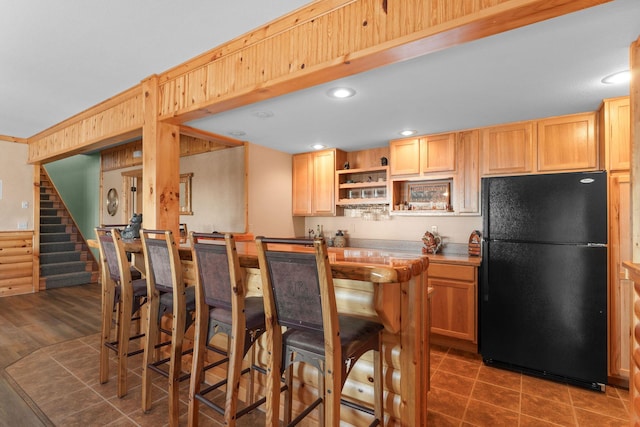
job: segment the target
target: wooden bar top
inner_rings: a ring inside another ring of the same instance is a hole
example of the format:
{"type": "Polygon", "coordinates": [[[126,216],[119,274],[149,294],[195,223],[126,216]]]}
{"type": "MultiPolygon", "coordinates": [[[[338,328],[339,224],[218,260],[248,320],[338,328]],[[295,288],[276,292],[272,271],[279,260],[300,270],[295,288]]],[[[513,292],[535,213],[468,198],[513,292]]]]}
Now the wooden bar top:
{"type": "MultiPolygon", "coordinates": [[[[429,263],[429,259],[427,255],[385,251],[373,249],[347,248],[340,248],[328,247],[331,268],[334,278],[357,280],[378,283],[406,282],[412,277],[418,275],[427,270],[429,263]]],[[[241,266],[245,268],[258,268],[257,249],[254,240],[250,241],[238,241],[236,245],[241,266]]],[[[125,248],[128,252],[138,253],[142,251],[142,245],[139,239],[133,240],[124,240],[125,248]]],[[[287,250],[303,252],[314,252],[312,247],[301,247],[293,245],[272,245],[287,250]]],[[[191,259],[191,250],[189,246],[181,245],[179,249],[181,259],[191,259]]],[[[97,247],[97,241],[89,239],[88,244],[92,247],[97,247]]]]}

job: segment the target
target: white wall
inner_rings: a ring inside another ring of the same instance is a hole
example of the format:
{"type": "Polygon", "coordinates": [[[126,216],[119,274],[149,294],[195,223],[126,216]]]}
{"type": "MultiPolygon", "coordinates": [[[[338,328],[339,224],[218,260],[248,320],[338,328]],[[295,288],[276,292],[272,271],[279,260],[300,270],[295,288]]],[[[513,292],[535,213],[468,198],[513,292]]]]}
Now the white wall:
{"type": "Polygon", "coordinates": [[[304,233],[304,218],[292,217],[292,155],[254,144],[248,144],[249,202],[249,231],[256,236],[262,235],[273,237],[293,237],[304,233]]]}
{"type": "Polygon", "coordinates": [[[400,240],[421,242],[421,238],[426,231],[431,231],[432,226],[438,226],[438,232],[444,239],[445,243],[455,243],[468,244],[469,235],[475,230],[482,230],[482,216],[434,216],[406,217],[392,216],[390,220],[380,221],[366,221],[359,218],[337,216],[335,217],[310,217],[306,219],[306,228],[312,228],[316,231],[317,225],[323,225],[325,236],[334,235],[337,229],[346,230],[349,237],[364,239],[400,240]]]}
{"type": "Polygon", "coordinates": [[[0,200],[0,230],[6,231],[18,229],[18,223],[26,223],[26,229],[34,230],[33,198],[34,190],[33,183],[35,166],[27,164],[28,152],[28,146],[24,144],[0,140],[0,181],[2,181],[2,194],[0,200]],[[28,202],[28,208],[22,208],[22,201],[28,202]]]}

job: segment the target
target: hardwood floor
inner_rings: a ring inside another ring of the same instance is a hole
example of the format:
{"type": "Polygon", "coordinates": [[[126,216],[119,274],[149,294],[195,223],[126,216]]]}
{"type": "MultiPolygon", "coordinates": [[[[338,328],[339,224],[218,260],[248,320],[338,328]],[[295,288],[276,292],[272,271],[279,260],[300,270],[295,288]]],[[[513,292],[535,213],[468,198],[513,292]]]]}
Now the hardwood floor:
{"type": "Polygon", "coordinates": [[[0,390],[0,426],[47,426],[52,425],[36,406],[32,407],[11,385],[13,379],[4,372],[7,366],[43,347],[100,332],[100,285],[94,284],[50,290],[34,294],[5,297],[0,299],[0,390]]]}

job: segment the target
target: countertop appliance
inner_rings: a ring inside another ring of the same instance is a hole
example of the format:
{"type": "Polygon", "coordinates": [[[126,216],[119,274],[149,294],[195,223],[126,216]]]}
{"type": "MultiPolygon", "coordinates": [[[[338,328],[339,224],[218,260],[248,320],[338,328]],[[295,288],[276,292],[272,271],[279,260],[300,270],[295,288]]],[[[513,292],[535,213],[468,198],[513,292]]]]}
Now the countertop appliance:
{"type": "Polygon", "coordinates": [[[479,349],[484,363],[602,391],[607,377],[607,172],[594,172],[486,178],[482,179],[482,206],[484,229],[479,301],[480,319],[479,349]]]}

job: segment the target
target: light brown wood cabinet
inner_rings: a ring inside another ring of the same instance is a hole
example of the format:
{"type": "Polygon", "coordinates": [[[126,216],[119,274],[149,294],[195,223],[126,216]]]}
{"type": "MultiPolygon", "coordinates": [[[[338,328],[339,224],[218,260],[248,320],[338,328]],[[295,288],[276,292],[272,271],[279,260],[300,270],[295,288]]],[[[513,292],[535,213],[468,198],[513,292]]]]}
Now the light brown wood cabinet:
{"type": "Polygon", "coordinates": [[[538,159],[537,172],[556,172],[586,170],[595,170],[598,166],[598,141],[596,137],[596,113],[591,112],[550,118],[537,121],[537,155],[538,159]]]}
{"type": "Polygon", "coordinates": [[[485,128],[481,130],[482,176],[547,173],[598,170],[601,155],[596,134],[596,112],[584,113],[553,117],[534,121],[521,122],[485,128]]]}
{"type": "Polygon", "coordinates": [[[440,263],[430,258],[428,273],[428,285],[434,289],[432,297],[431,308],[432,312],[431,325],[432,338],[433,342],[440,342],[473,351],[477,351],[477,294],[478,270],[476,266],[447,263],[440,263]]]}
{"type": "Polygon", "coordinates": [[[440,134],[390,141],[390,172],[392,176],[405,175],[424,175],[437,174],[456,170],[456,133],[440,134]]]}
{"type": "Polygon", "coordinates": [[[482,175],[508,174],[519,174],[532,173],[535,159],[534,142],[536,136],[534,122],[528,121],[485,128],[481,130],[482,160],[482,175]]]}
{"type": "Polygon", "coordinates": [[[630,371],[630,353],[632,288],[633,284],[629,277],[628,272],[622,265],[623,261],[632,260],[632,251],[630,215],[631,203],[630,176],[627,171],[622,173],[614,173],[609,178],[609,305],[609,377],[615,379],[612,381],[622,381],[619,385],[628,385],[630,371]]]}
{"type": "Polygon", "coordinates": [[[479,152],[480,143],[478,130],[472,130],[458,133],[457,149],[458,167],[458,171],[457,175],[454,179],[454,184],[456,195],[454,203],[459,213],[478,213],[480,208],[479,195],[480,197],[480,185],[479,152]]]}
{"type": "Polygon", "coordinates": [[[336,214],[335,191],[335,179],[336,165],[343,163],[346,156],[344,151],[333,149],[293,155],[292,200],[292,212],[294,216],[332,216],[336,214]]]}
{"type": "Polygon", "coordinates": [[[630,169],[630,154],[631,148],[630,133],[631,135],[630,127],[631,117],[629,96],[616,98],[605,99],[600,109],[600,128],[601,144],[605,147],[606,169],[610,171],[625,171],[630,169]]]}
{"type": "Polygon", "coordinates": [[[392,176],[403,175],[412,175],[420,173],[420,138],[408,138],[404,139],[390,141],[390,173],[392,176]]]}

